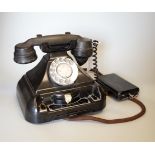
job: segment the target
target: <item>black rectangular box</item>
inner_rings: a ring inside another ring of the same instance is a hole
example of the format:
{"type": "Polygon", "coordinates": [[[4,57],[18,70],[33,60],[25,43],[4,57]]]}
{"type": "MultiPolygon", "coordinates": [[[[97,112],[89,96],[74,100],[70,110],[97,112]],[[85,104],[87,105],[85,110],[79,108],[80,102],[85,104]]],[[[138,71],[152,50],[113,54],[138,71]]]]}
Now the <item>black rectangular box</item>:
{"type": "Polygon", "coordinates": [[[105,75],[99,74],[97,81],[98,82],[100,83],[108,94],[108,95],[112,96],[117,99],[120,100],[121,100],[125,99],[129,97],[129,95],[136,96],[139,92],[139,88],[136,86],[125,80],[117,75],[113,73],[111,74],[109,74],[105,75]]]}

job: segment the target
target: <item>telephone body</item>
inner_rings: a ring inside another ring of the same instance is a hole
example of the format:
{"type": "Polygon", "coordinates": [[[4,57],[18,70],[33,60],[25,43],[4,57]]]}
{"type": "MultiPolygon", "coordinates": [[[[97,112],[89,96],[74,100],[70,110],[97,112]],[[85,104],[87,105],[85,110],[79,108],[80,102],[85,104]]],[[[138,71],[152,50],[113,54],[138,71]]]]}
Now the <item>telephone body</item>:
{"type": "Polygon", "coordinates": [[[64,34],[44,36],[38,34],[36,38],[32,38],[23,43],[20,43],[15,46],[14,59],[15,63],[24,64],[30,63],[36,60],[37,56],[33,46],[39,46],[42,51],[46,53],[38,64],[32,69],[22,76],[17,85],[17,97],[19,101],[23,114],[26,120],[32,123],[42,123],[51,121],[56,119],[60,119],[68,117],[101,110],[105,107],[106,101],[106,95],[102,87],[91,77],[87,73],[84,69],[79,66],[83,65],[93,53],[93,49],[92,40],[90,39],[68,33],[64,34]],[[66,52],[70,50],[76,61],[76,63],[66,52]]]}

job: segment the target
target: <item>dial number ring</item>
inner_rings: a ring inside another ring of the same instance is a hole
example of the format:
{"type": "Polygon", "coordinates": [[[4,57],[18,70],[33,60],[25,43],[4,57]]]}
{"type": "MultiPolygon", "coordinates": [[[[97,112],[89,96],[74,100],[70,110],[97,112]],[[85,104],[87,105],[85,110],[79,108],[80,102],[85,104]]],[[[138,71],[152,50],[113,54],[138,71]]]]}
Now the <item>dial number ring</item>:
{"type": "Polygon", "coordinates": [[[50,79],[59,85],[69,85],[74,83],[77,78],[78,74],[78,70],[77,66],[74,62],[74,61],[69,58],[65,57],[59,57],[54,60],[53,61],[51,64],[49,68],[49,75],[50,79]]]}

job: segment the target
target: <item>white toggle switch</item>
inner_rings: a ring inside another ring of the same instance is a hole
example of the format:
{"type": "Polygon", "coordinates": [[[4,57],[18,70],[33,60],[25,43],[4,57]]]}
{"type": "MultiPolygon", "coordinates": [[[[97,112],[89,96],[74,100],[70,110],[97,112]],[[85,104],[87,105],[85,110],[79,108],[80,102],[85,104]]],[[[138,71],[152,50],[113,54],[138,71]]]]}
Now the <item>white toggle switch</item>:
{"type": "Polygon", "coordinates": [[[71,102],[72,98],[71,94],[66,94],[64,95],[65,99],[66,103],[67,103],[71,102]]]}

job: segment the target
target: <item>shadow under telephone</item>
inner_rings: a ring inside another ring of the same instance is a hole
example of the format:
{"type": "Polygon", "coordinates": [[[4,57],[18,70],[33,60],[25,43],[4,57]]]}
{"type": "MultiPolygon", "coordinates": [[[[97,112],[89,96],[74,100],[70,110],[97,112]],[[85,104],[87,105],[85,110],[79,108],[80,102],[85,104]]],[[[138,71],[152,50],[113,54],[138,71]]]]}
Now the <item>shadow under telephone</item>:
{"type": "MultiPolygon", "coordinates": [[[[121,99],[129,96],[129,92],[131,95],[135,95],[138,93],[139,89],[135,86],[122,80],[115,75],[110,75],[110,78],[106,79],[97,69],[96,50],[97,52],[97,41],[93,41],[90,39],[82,37],[78,35],[73,35],[69,33],[64,34],[44,36],[38,34],[36,38],[32,38],[26,41],[27,42],[20,43],[15,46],[14,59],[15,63],[24,64],[30,63],[36,60],[37,56],[33,46],[39,46],[42,51],[46,53],[38,64],[38,65],[26,73],[19,81],[17,85],[17,96],[23,113],[26,120],[32,123],[41,123],[48,122],[52,120],[64,118],[70,118],[76,120],[85,120],[89,119],[107,123],[104,119],[97,120],[96,117],[87,116],[83,117],[83,114],[90,112],[93,112],[101,110],[105,107],[106,103],[106,92],[112,92],[116,98],[121,99]],[[86,63],[89,57],[94,56],[93,62],[94,66],[93,71],[96,76],[96,81],[82,68],[80,66],[86,63]],[[123,91],[119,91],[117,85],[113,90],[113,86],[115,87],[115,83],[113,81],[117,79],[118,83],[119,82],[124,84],[123,91]],[[70,50],[76,61],[75,63],[70,56],[66,52],[70,50]],[[107,84],[111,78],[112,78],[112,82],[109,84],[107,84]],[[114,83],[112,86],[110,86],[111,83],[114,83]]],[[[143,108],[143,113],[139,114],[142,115],[145,113],[145,107],[140,106],[143,108]]]]}

